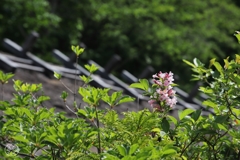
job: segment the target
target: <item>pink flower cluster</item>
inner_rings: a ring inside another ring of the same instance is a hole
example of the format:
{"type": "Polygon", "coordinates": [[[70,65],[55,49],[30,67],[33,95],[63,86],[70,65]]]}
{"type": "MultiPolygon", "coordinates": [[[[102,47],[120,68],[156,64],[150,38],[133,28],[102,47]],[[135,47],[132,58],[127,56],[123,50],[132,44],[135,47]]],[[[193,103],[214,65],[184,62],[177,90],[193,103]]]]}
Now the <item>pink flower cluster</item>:
{"type": "Polygon", "coordinates": [[[160,111],[165,110],[167,106],[168,110],[170,106],[170,108],[171,108],[176,105],[177,102],[176,93],[175,89],[174,91],[172,85],[174,80],[172,72],[166,73],[162,73],[160,70],[160,72],[154,75],[153,76],[153,81],[156,88],[156,90],[152,96],[150,98],[152,99],[147,102],[152,106],[152,107],[160,111]]]}

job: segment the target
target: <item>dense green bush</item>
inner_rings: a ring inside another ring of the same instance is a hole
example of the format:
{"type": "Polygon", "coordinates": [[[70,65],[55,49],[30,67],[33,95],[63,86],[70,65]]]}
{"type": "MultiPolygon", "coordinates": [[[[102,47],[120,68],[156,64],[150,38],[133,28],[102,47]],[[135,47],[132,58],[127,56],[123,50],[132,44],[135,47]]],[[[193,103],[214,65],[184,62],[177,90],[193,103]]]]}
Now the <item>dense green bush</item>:
{"type": "MultiPolygon", "coordinates": [[[[207,68],[202,62],[195,58],[192,63],[186,60],[183,61],[192,67],[194,80],[201,80],[207,83],[207,87],[200,87],[200,91],[210,96],[203,103],[208,109],[213,109],[214,114],[202,115],[202,110],[186,109],[178,112],[178,117],[169,116],[168,113],[176,103],[175,91],[173,89],[174,84],[173,73],[169,73],[159,72],[153,76],[153,85],[146,79],[142,79],[138,82],[131,85],[131,87],[143,90],[145,95],[150,97],[149,104],[153,107],[152,111],[146,109],[138,112],[123,112],[124,117],[121,119],[114,109],[119,104],[134,101],[130,96],[122,95],[122,92],[116,92],[109,94],[109,89],[103,88],[97,88],[87,85],[91,79],[91,75],[89,77],[81,76],[80,78],[85,82],[85,86],[80,86],[78,92],[83,97],[83,101],[87,103],[82,109],[76,106],[65,106],[76,115],[76,118],[68,118],[62,113],[55,113],[53,108],[47,109],[42,103],[50,98],[44,95],[36,96],[37,92],[41,91],[42,84],[28,84],[18,80],[14,80],[14,88],[16,91],[12,102],[4,101],[3,96],[0,102],[0,109],[3,113],[0,117],[0,157],[5,159],[28,160],[32,159],[41,160],[50,159],[54,160],[58,159],[77,160],[82,159],[129,160],[164,159],[168,160],[173,159],[210,159],[217,160],[222,159],[234,160],[239,158],[240,152],[239,136],[240,116],[240,103],[239,99],[240,77],[239,73],[240,67],[240,55],[236,55],[234,59],[226,58],[223,66],[213,58],[207,68]],[[98,107],[101,101],[105,102],[109,105],[109,109],[105,110],[99,110],[98,107]],[[96,153],[91,149],[97,148],[96,153]]],[[[4,84],[14,75],[9,73],[5,74],[1,70],[0,77],[2,92],[4,89],[4,84]]],[[[78,57],[83,51],[83,49],[73,46],[72,49],[78,57]]],[[[93,65],[84,66],[92,73],[98,69],[93,65]]],[[[61,96],[65,103],[68,94],[65,90],[61,96]]],[[[55,72],[54,76],[61,81],[61,75],[55,72]]]]}
{"type": "Polygon", "coordinates": [[[0,8],[0,18],[1,22],[0,31],[0,37],[7,37],[21,43],[31,30],[35,30],[40,33],[41,37],[36,44],[34,52],[39,53],[46,58],[52,58],[49,54],[53,48],[57,48],[66,53],[70,51],[69,47],[71,43],[77,45],[81,42],[87,46],[87,53],[82,58],[91,58],[104,66],[107,60],[113,54],[118,54],[123,57],[123,62],[118,65],[118,69],[127,69],[137,76],[144,67],[149,64],[153,65],[156,70],[172,70],[182,78],[181,84],[186,84],[185,81],[190,78],[190,71],[185,69],[185,66],[180,62],[182,58],[190,60],[198,56],[204,63],[211,57],[217,57],[221,59],[233,55],[239,51],[232,35],[232,30],[237,30],[236,26],[240,26],[240,21],[235,20],[240,18],[238,1],[234,0],[227,0],[223,1],[213,0],[206,1],[196,0],[191,2],[186,0],[181,1],[177,0],[172,0],[168,1],[162,0],[147,1],[137,0],[123,0],[119,1],[107,0],[81,0],[81,2],[74,0],[63,1],[49,0],[34,0],[30,1],[20,0],[2,0],[0,8]],[[133,63],[139,67],[132,67],[133,63]]]}
{"type": "Polygon", "coordinates": [[[22,44],[24,40],[28,35],[32,31],[37,31],[41,35],[41,39],[38,43],[36,47],[38,48],[38,53],[44,52],[49,49],[51,45],[54,45],[54,41],[56,41],[56,38],[51,37],[52,32],[58,27],[59,27],[59,23],[61,19],[60,17],[52,13],[51,12],[51,8],[47,0],[34,0],[30,1],[20,0],[2,0],[0,8],[0,22],[1,20],[0,32],[1,42],[3,38],[9,38],[15,41],[20,44],[22,44]]]}

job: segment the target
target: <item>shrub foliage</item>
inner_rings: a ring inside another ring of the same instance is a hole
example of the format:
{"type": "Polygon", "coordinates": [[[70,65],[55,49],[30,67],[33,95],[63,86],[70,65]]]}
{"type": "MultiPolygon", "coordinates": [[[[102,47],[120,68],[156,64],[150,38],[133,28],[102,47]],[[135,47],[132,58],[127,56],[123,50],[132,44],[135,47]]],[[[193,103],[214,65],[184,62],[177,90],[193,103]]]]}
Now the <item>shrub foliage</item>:
{"type": "MultiPolygon", "coordinates": [[[[215,159],[213,160],[223,159],[234,160],[239,158],[240,152],[239,148],[240,102],[239,98],[240,94],[239,90],[240,86],[240,55],[236,55],[234,59],[227,58],[223,60],[224,66],[213,58],[207,68],[200,60],[194,58],[193,62],[183,61],[190,66],[194,72],[193,79],[206,82],[206,86],[202,86],[199,90],[210,97],[203,102],[207,109],[213,110],[214,114],[203,115],[201,110],[186,109],[178,112],[178,117],[174,117],[168,114],[172,107],[176,103],[172,89],[173,84],[172,73],[164,73],[160,72],[152,77],[155,79],[153,84],[144,78],[130,87],[142,89],[145,95],[149,96],[151,100],[149,102],[153,109],[149,110],[145,109],[137,112],[127,112],[121,113],[125,116],[121,119],[114,109],[119,104],[134,101],[134,98],[122,94],[122,92],[115,92],[109,95],[109,89],[103,88],[97,88],[87,85],[92,77],[79,77],[85,82],[85,86],[80,86],[78,92],[83,97],[83,101],[87,103],[82,109],[76,106],[65,106],[76,115],[76,118],[67,118],[64,113],[55,113],[53,108],[48,109],[42,103],[50,98],[43,95],[37,96],[37,92],[41,91],[42,84],[28,84],[18,80],[14,81],[14,88],[16,92],[11,102],[5,101],[3,95],[0,104],[0,109],[2,113],[0,120],[0,157],[7,159],[25,160],[29,159],[66,159],[70,160],[85,159],[125,160],[166,159],[215,159]],[[103,110],[98,109],[99,104],[102,100],[109,105],[109,109],[103,110]]],[[[1,87],[4,91],[4,84],[14,75],[9,73],[5,74],[1,70],[0,75],[1,87]]],[[[73,46],[72,48],[78,57],[83,51],[83,49],[73,46]]],[[[92,73],[96,70],[96,66],[85,66],[92,73]]],[[[68,96],[67,92],[63,92],[61,96],[64,102],[68,96]]],[[[61,75],[55,72],[54,76],[60,81],[61,75]]]]}

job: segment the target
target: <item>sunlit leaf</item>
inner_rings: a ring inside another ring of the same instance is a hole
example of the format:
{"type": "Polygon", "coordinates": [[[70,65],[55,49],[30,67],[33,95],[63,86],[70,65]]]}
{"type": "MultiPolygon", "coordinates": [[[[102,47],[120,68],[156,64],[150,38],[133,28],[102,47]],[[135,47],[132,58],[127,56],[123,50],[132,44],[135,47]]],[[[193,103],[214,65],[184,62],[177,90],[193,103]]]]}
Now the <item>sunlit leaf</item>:
{"type": "Polygon", "coordinates": [[[129,154],[130,155],[132,155],[139,147],[139,145],[138,144],[134,144],[130,147],[129,154]]]}
{"type": "Polygon", "coordinates": [[[179,112],[179,119],[181,120],[185,117],[195,111],[192,109],[186,109],[181,112],[179,112]]]}

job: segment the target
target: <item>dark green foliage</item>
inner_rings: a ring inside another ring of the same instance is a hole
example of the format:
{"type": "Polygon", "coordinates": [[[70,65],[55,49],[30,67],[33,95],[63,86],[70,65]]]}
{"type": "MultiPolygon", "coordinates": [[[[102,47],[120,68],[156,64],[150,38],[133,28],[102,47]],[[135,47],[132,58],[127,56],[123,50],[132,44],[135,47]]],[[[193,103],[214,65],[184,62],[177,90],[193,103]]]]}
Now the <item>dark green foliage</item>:
{"type": "Polygon", "coordinates": [[[70,49],[70,44],[76,44],[84,43],[87,47],[87,53],[81,58],[91,58],[104,66],[106,62],[105,60],[110,58],[112,54],[118,54],[123,58],[123,62],[118,65],[117,69],[128,69],[137,76],[148,64],[153,65],[157,70],[161,69],[162,71],[171,70],[180,76],[184,85],[190,76],[190,70],[182,71],[186,67],[180,62],[182,58],[190,60],[197,56],[204,62],[211,57],[223,58],[227,55],[232,55],[238,52],[237,44],[232,42],[236,41],[233,36],[233,31],[238,30],[236,26],[240,26],[239,2],[235,0],[227,0],[223,1],[213,0],[205,1],[199,0],[191,1],[185,0],[181,1],[177,0],[172,0],[168,1],[162,0],[147,1],[137,0],[83,0],[79,1],[75,0],[60,1],[54,0],[34,0],[30,1],[22,0],[2,0],[0,8],[0,20],[4,25],[0,25],[0,37],[7,37],[21,43],[30,31],[35,30],[40,33],[41,37],[34,48],[35,53],[41,53],[41,56],[47,59],[52,59],[50,53],[53,48],[57,48],[65,53],[69,53],[70,49]],[[133,64],[139,67],[132,67],[133,64]]]}

